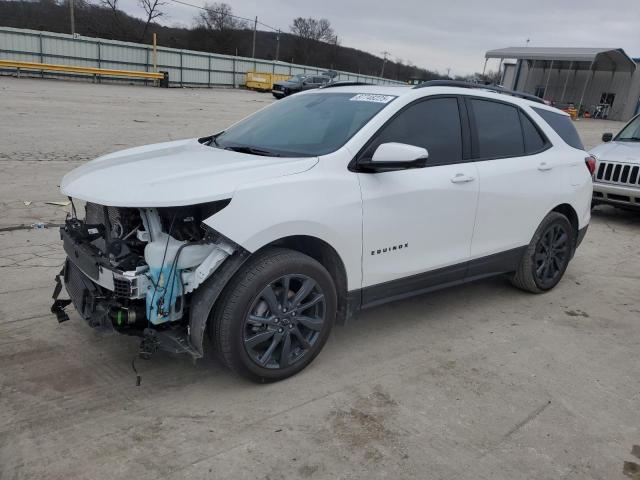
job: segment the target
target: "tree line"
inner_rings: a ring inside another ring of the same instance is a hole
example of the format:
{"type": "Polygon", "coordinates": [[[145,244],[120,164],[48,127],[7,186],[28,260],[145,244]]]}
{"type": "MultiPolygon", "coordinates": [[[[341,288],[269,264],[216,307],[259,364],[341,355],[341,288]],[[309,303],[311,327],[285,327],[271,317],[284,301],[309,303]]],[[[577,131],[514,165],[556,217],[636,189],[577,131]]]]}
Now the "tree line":
{"type": "MultiPolygon", "coordinates": [[[[224,3],[209,3],[194,16],[193,26],[189,28],[164,26],[157,23],[157,19],[165,15],[166,3],[162,0],[137,0],[145,13],[144,18],[133,17],[120,9],[119,0],[74,0],[75,31],[80,35],[140,43],[151,43],[152,33],[157,33],[158,45],[174,48],[251,57],[253,52],[253,23],[234,14],[230,6],[224,3]]],[[[278,60],[374,76],[383,76],[389,79],[405,81],[415,78],[423,80],[447,78],[436,71],[418,67],[409,62],[398,58],[392,60],[342,45],[329,20],[300,17],[293,19],[288,32],[256,30],[255,57],[259,59],[278,60]]],[[[0,1],[0,25],[61,33],[70,33],[69,7],[68,0],[0,1]]]]}

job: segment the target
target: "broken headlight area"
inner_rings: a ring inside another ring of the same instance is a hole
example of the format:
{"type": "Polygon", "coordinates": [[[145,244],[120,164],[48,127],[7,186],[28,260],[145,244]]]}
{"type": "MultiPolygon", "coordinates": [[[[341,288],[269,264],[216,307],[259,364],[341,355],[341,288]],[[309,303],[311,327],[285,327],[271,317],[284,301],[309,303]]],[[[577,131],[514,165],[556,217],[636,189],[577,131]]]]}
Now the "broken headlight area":
{"type": "MultiPolygon", "coordinates": [[[[66,220],[60,231],[67,259],[58,281],[64,284],[70,299],[79,314],[94,328],[113,329],[122,333],[148,336],[149,329],[155,332],[181,329],[186,333],[190,296],[230,255],[241,248],[201,222],[226,206],[229,200],[186,207],[154,208],[119,208],[86,203],[84,218],[79,218],[75,213],[66,220]]],[[[56,287],[53,310],[61,321],[65,321],[64,302],[56,298],[61,288],[56,287]]]]}

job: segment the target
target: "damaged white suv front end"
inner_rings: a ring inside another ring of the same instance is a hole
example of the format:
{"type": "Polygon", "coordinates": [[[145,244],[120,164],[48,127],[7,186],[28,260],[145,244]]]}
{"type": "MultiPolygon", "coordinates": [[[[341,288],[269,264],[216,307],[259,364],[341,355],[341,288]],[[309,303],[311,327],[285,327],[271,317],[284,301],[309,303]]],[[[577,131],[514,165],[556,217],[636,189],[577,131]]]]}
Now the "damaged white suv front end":
{"type": "Polygon", "coordinates": [[[238,183],[254,181],[308,169],[317,159],[269,158],[216,149],[213,159],[206,138],[154,145],[122,151],[99,158],[69,173],[62,181],[61,191],[72,199],[74,210],[60,230],[67,258],[56,287],[52,310],[61,322],[69,318],[63,308],[71,302],[90,326],[142,337],[141,354],[149,355],[159,349],[201,357],[203,353],[203,339],[208,313],[194,314],[192,305],[196,290],[231,257],[228,275],[219,275],[220,290],[248,252],[206,224],[228,205],[238,183]],[[57,299],[63,283],[70,299],[57,299]]]}
{"type": "MultiPolygon", "coordinates": [[[[185,297],[196,289],[231,255],[240,251],[239,247],[207,227],[201,227],[200,216],[210,214],[227,202],[214,202],[189,208],[139,209],[122,208],[86,203],[84,219],[71,216],[60,230],[67,258],[62,276],[69,298],[83,318],[93,327],[154,338],[144,344],[148,354],[163,346],[170,351],[190,353],[198,358],[202,353],[200,342],[188,341],[189,328],[182,322],[188,310],[185,297]]],[[[59,319],[67,319],[66,314],[57,308],[59,319]]]]}

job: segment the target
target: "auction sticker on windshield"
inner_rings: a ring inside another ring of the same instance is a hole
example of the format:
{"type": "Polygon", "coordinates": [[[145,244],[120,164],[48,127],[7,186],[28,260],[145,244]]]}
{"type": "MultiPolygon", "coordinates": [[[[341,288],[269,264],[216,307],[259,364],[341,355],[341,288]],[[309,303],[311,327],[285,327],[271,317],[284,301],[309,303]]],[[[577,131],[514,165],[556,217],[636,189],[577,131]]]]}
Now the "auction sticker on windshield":
{"type": "Polygon", "coordinates": [[[397,97],[392,95],[370,94],[358,94],[353,97],[349,99],[352,101],[359,101],[381,103],[388,103],[397,97]]]}

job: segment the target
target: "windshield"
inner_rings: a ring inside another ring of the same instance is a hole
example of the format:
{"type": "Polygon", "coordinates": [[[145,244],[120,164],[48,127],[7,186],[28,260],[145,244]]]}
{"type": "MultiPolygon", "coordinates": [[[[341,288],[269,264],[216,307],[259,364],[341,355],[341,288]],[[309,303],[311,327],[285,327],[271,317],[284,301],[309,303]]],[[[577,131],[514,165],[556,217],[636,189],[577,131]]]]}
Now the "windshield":
{"type": "Polygon", "coordinates": [[[287,156],[291,157],[324,155],[335,151],[342,146],[375,115],[393,100],[396,96],[329,92],[321,93],[297,94],[279,101],[234,125],[213,140],[212,144],[220,148],[267,156],[287,156]]]}
{"type": "Polygon", "coordinates": [[[640,141],[640,114],[635,119],[630,122],[618,135],[615,139],[617,141],[640,141]]]}
{"type": "Polygon", "coordinates": [[[308,77],[306,76],[308,75],[297,74],[287,80],[293,82],[298,82],[303,80],[308,77]]]}

